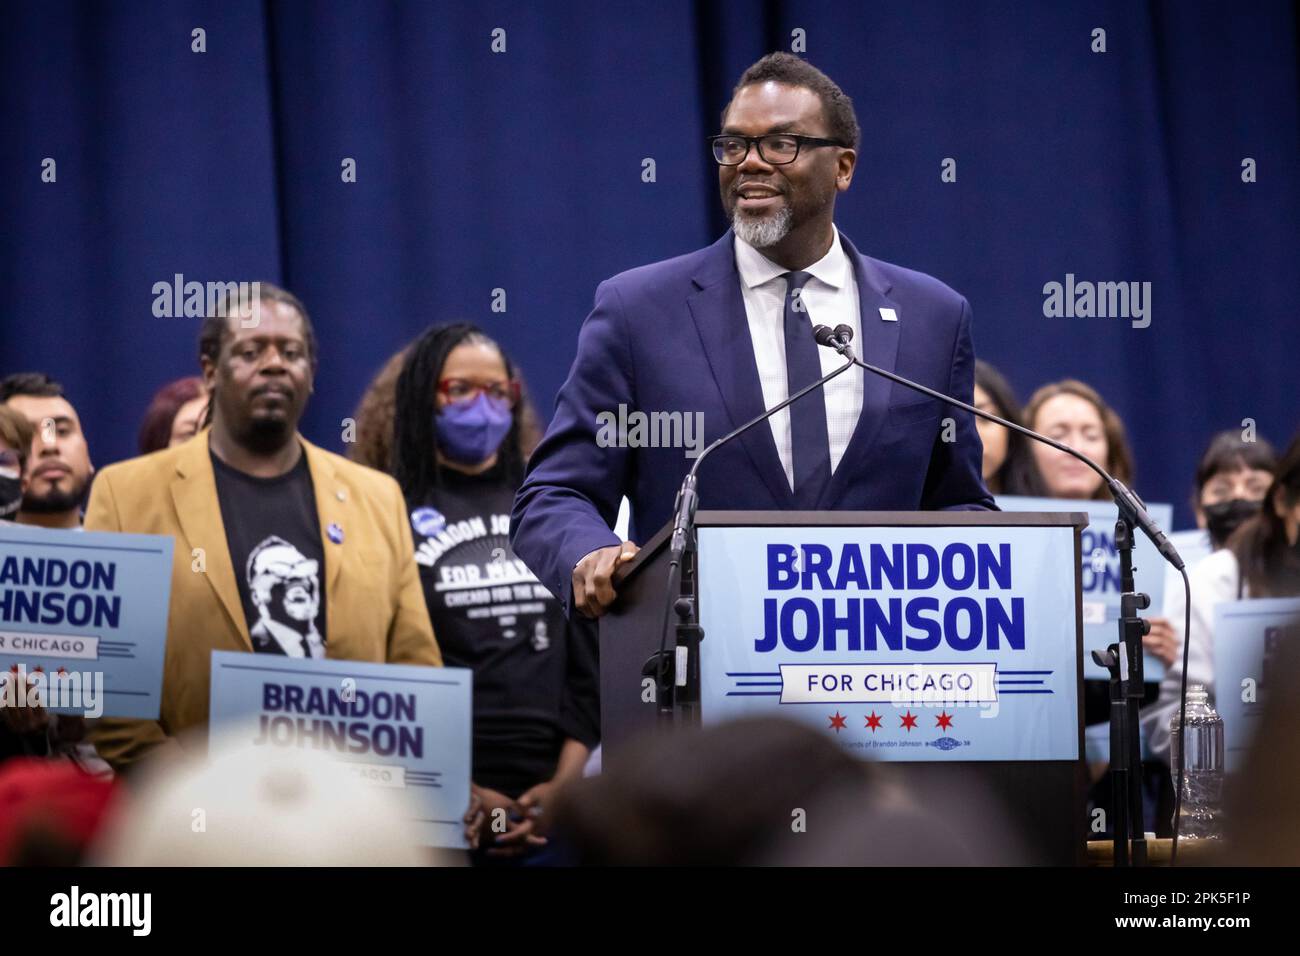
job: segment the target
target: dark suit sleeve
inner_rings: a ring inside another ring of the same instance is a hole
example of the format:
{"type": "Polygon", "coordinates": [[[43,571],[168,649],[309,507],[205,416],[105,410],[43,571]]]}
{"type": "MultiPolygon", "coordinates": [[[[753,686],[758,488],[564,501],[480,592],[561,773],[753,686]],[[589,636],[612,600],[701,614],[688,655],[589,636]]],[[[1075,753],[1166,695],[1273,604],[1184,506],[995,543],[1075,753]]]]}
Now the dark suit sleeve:
{"type": "Polygon", "coordinates": [[[596,291],[594,307],[581,329],[575,361],[558,395],[555,413],[545,437],[532,455],[527,474],[514,502],[510,531],[512,548],[570,614],[572,610],[572,571],[577,562],[593,550],[620,543],[612,531],[621,499],[629,483],[630,457],[625,447],[601,447],[597,440],[601,413],[612,414],[617,422],[619,404],[635,409],[632,364],[621,300],[611,282],[603,282],[596,291]]]}
{"type": "Polygon", "coordinates": [[[568,621],[566,636],[566,679],[561,708],[561,724],[565,737],[579,741],[589,749],[594,749],[600,741],[599,675],[598,658],[598,627],[597,622],[575,615],[568,621]]]}
{"type": "MultiPolygon", "coordinates": [[[[942,426],[934,444],[922,496],[922,510],[998,510],[982,478],[982,444],[975,426],[974,415],[950,406],[949,413],[956,423],[952,441],[943,440],[950,429],[942,426]]],[[[974,373],[974,353],[971,332],[971,309],[964,298],[952,355],[947,394],[973,405],[974,373]]]]}

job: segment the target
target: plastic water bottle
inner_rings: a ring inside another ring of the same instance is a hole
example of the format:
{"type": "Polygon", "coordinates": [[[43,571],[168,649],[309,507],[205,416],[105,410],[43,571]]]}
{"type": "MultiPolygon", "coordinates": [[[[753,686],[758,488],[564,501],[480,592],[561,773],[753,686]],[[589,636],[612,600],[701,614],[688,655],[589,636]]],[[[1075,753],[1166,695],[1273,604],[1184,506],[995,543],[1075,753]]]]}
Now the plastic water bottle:
{"type": "MultiPolygon", "coordinates": [[[[1209,703],[1205,685],[1191,684],[1187,690],[1184,783],[1180,812],[1179,838],[1212,839],[1220,837],[1221,807],[1224,772],[1224,727],[1222,719],[1209,703]]],[[[1184,742],[1179,725],[1179,714],[1176,710],[1170,722],[1171,744],[1171,767],[1176,788],[1178,781],[1178,756],[1184,742]]]]}

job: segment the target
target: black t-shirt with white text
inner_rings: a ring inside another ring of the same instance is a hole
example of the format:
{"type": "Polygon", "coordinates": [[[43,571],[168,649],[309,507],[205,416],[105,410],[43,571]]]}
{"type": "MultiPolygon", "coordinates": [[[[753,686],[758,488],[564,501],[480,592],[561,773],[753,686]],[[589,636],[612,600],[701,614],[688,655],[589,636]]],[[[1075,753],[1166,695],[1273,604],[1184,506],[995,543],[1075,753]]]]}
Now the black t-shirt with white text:
{"type": "Polygon", "coordinates": [[[218,496],[228,546],[254,651],[300,657],[325,657],[326,630],[324,582],[324,558],[313,486],[305,452],[291,471],[273,478],[254,477],[233,468],[211,455],[218,496]]]}
{"type": "Polygon", "coordinates": [[[498,467],[474,477],[444,468],[442,484],[416,502],[408,502],[417,563],[435,635],[445,664],[473,670],[473,780],[514,798],[532,786],[551,778],[564,739],[576,739],[591,747],[600,739],[595,627],[587,621],[567,622],[560,604],[511,551],[508,538],[509,518],[515,492],[498,467]]]}

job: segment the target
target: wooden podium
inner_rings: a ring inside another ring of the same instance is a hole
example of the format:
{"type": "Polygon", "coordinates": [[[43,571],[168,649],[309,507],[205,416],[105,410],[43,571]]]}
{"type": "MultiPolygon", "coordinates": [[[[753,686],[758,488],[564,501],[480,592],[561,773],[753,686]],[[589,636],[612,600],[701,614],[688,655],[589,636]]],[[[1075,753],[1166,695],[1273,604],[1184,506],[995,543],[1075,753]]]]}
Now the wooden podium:
{"type": "MultiPolygon", "coordinates": [[[[696,540],[685,556],[681,594],[695,600],[703,630],[698,658],[709,657],[708,641],[751,641],[755,631],[731,626],[733,605],[754,604],[743,578],[722,596],[703,576],[720,573],[722,557],[701,555],[717,529],[763,529],[757,535],[789,534],[804,542],[823,536],[837,541],[881,538],[911,533],[933,536],[947,530],[953,542],[1005,534],[1024,541],[1036,528],[1051,536],[1053,557],[1041,573],[1054,575],[1055,582],[1046,582],[1051,599],[1052,637],[1062,668],[1056,679],[1058,691],[1073,688],[1074,759],[964,759],[945,748],[928,750],[936,759],[912,757],[894,764],[905,780],[925,786],[941,785],[956,773],[964,780],[974,776],[1005,804],[1010,820],[1020,827],[1027,841],[1045,854],[1044,863],[1083,865],[1089,826],[1086,814],[1087,772],[1083,758],[1081,569],[1079,536],[1089,521],[1082,513],[926,512],[782,512],[700,511],[696,520],[696,540]]],[[[666,720],[647,693],[643,670],[659,651],[667,596],[670,526],[660,530],[622,570],[616,582],[620,598],[599,622],[602,746],[608,755],[615,755],[631,738],[657,729],[669,733],[682,719],[666,720]]],[[[687,720],[711,723],[710,698],[717,702],[723,676],[704,667],[692,675],[699,704],[686,707],[687,720]]],[[[1053,691],[1010,688],[1010,684],[1034,684],[1034,680],[1002,679],[1000,694],[1047,694],[1053,691]]],[[[836,660],[855,660],[848,647],[841,647],[836,660]]],[[[783,709],[769,701],[767,713],[783,715],[783,709]]],[[[784,654],[784,660],[804,660],[806,655],[784,654]]],[[[730,555],[748,561],[745,549],[730,555]]],[[[1008,703],[1031,699],[1006,696],[1008,703]]]]}

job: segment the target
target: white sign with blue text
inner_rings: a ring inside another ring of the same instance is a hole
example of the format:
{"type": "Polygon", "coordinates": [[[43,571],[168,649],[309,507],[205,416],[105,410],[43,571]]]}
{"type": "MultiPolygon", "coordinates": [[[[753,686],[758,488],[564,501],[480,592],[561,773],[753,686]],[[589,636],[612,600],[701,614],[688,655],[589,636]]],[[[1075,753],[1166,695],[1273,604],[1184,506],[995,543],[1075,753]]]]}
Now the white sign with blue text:
{"type": "Polygon", "coordinates": [[[1213,689],[1215,708],[1223,720],[1225,739],[1225,770],[1232,773],[1240,770],[1264,713],[1266,696],[1277,679],[1273,672],[1279,643],[1289,635],[1288,627],[1300,622],[1300,598],[1236,600],[1214,606],[1213,652],[1215,685],[1213,689]]]}
{"type": "Polygon", "coordinates": [[[412,842],[424,846],[465,848],[461,819],[468,806],[471,765],[471,670],[322,659],[301,659],[235,652],[212,652],[210,724],[234,730],[256,745],[306,747],[334,755],[375,786],[410,789],[421,812],[412,821],[412,842]]]}
{"type": "Polygon", "coordinates": [[[4,679],[3,702],[15,702],[20,679],[26,703],[42,705],[53,712],[93,717],[158,719],[168,619],[174,540],[169,536],[59,530],[0,525],[0,672],[4,679]],[[29,688],[36,688],[39,697],[32,699],[29,688]]]}
{"type": "MultiPolygon", "coordinates": [[[[1081,535],[1082,603],[1084,634],[1084,678],[1090,680],[1109,680],[1109,673],[1091,659],[1091,650],[1101,650],[1119,641],[1118,623],[1120,612],[1121,580],[1120,557],[1113,538],[1119,510],[1113,501],[1060,499],[1011,496],[998,496],[995,501],[1002,510],[1014,512],[1082,512],[1088,514],[1090,523],[1081,535]]],[[[1137,590],[1150,596],[1151,604],[1142,616],[1160,615],[1163,607],[1166,562],[1142,532],[1135,529],[1133,556],[1134,578],[1137,590]]],[[[1167,531],[1172,523],[1172,505],[1147,503],[1145,509],[1160,528],[1167,531]]],[[[1144,680],[1157,683],[1164,674],[1164,663],[1150,654],[1143,654],[1144,680]]]]}
{"type": "Polygon", "coordinates": [[[698,533],[701,645],[702,719],[708,723],[761,714],[791,716],[821,728],[864,758],[895,761],[1013,761],[1078,759],[1080,731],[1074,534],[1072,527],[798,527],[703,527],[698,533]]]}

